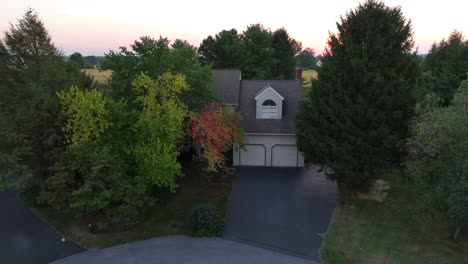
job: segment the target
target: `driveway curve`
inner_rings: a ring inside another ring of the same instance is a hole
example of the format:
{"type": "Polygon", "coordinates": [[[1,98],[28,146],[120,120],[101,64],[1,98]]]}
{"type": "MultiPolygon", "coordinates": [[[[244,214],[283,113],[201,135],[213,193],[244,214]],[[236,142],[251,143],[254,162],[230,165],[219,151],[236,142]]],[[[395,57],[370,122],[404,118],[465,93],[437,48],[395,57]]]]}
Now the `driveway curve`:
{"type": "Polygon", "coordinates": [[[318,264],[317,262],[256,247],[218,238],[194,238],[181,235],[156,238],[125,244],[96,251],[89,251],[71,256],[51,263],[54,264],[79,264],[83,263],[92,264],[126,264],[130,263],[141,264],[157,263],[198,264],[239,264],[237,263],[250,264],[318,264]]]}
{"type": "Polygon", "coordinates": [[[34,215],[19,196],[19,191],[15,190],[0,191],[0,209],[2,213],[0,216],[0,263],[17,264],[45,264],[55,260],[81,252],[86,250],[75,244],[67,241],[62,241],[62,237],[45,223],[34,215]]]}

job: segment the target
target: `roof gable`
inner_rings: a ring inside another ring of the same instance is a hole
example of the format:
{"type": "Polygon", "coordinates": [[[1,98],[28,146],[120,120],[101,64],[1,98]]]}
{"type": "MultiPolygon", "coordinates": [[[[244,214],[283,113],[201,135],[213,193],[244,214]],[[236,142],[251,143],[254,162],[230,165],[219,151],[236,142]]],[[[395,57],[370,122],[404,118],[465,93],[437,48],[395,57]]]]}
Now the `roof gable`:
{"type": "Polygon", "coordinates": [[[284,97],[280,95],[277,91],[273,89],[269,83],[268,83],[266,87],[258,92],[254,99],[257,100],[261,97],[265,95],[275,96],[280,99],[283,100],[284,100],[284,97]]]}
{"type": "Polygon", "coordinates": [[[295,121],[301,96],[301,80],[271,80],[267,81],[263,80],[242,80],[240,88],[239,108],[242,118],[240,125],[246,133],[257,133],[280,134],[295,134],[295,121]],[[265,88],[265,83],[270,83],[270,86],[285,99],[282,104],[282,119],[256,119],[256,108],[257,102],[255,99],[265,88]]]}

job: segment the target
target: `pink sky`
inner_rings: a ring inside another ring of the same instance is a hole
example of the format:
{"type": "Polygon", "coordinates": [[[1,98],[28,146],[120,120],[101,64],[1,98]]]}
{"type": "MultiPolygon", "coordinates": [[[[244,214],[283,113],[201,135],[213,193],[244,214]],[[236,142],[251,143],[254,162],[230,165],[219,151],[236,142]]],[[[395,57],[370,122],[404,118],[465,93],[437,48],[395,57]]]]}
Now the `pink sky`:
{"type": "MultiPolygon", "coordinates": [[[[9,22],[15,23],[29,6],[34,8],[44,22],[56,45],[67,54],[77,51],[85,55],[102,55],[110,50],[114,50],[123,45],[127,46],[140,36],[148,35],[156,38],[160,35],[173,40],[177,38],[184,39],[197,46],[203,38],[225,29],[235,28],[241,32],[251,23],[260,23],[273,30],[279,27],[285,27],[293,38],[302,42],[303,47],[311,47],[319,53],[324,49],[329,32],[336,32],[336,23],[348,10],[357,6],[359,2],[354,0],[302,1],[249,1],[245,0],[227,1],[151,1],[135,0],[131,1],[113,0],[82,0],[78,1],[52,0],[16,0],[3,3],[0,12],[0,31],[4,33],[9,27],[9,22]]],[[[468,8],[468,1],[454,0],[437,1],[407,0],[386,0],[385,3],[390,6],[401,6],[406,18],[412,19],[415,41],[420,53],[426,53],[432,43],[448,36],[453,29],[468,32],[468,20],[465,15],[468,8]]]]}

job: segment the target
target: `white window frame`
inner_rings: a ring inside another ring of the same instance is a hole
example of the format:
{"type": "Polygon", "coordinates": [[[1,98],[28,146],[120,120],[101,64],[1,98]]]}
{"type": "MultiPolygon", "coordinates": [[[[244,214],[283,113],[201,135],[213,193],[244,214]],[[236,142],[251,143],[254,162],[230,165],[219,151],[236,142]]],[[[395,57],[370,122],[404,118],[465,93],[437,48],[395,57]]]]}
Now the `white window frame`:
{"type": "Polygon", "coordinates": [[[261,118],[264,119],[276,119],[277,117],[277,106],[275,102],[273,100],[269,99],[263,102],[261,108],[261,118]],[[274,105],[263,105],[270,100],[274,105]]]}

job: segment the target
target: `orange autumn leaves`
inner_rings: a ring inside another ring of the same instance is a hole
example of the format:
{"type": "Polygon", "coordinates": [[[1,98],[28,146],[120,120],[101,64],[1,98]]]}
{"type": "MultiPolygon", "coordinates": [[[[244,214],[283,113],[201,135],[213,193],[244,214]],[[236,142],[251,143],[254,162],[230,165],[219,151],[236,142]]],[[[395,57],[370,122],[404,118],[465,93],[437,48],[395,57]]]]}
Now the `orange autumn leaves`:
{"type": "Polygon", "coordinates": [[[210,172],[218,172],[223,166],[224,168],[226,162],[225,153],[231,149],[234,142],[243,145],[245,140],[242,129],[238,128],[240,117],[238,113],[233,112],[231,108],[222,106],[216,102],[211,102],[199,112],[193,115],[189,121],[189,134],[192,139],[194,144],[200,145],[202,149],[201,158],[207,162],[206,170],[210,172]]]}

